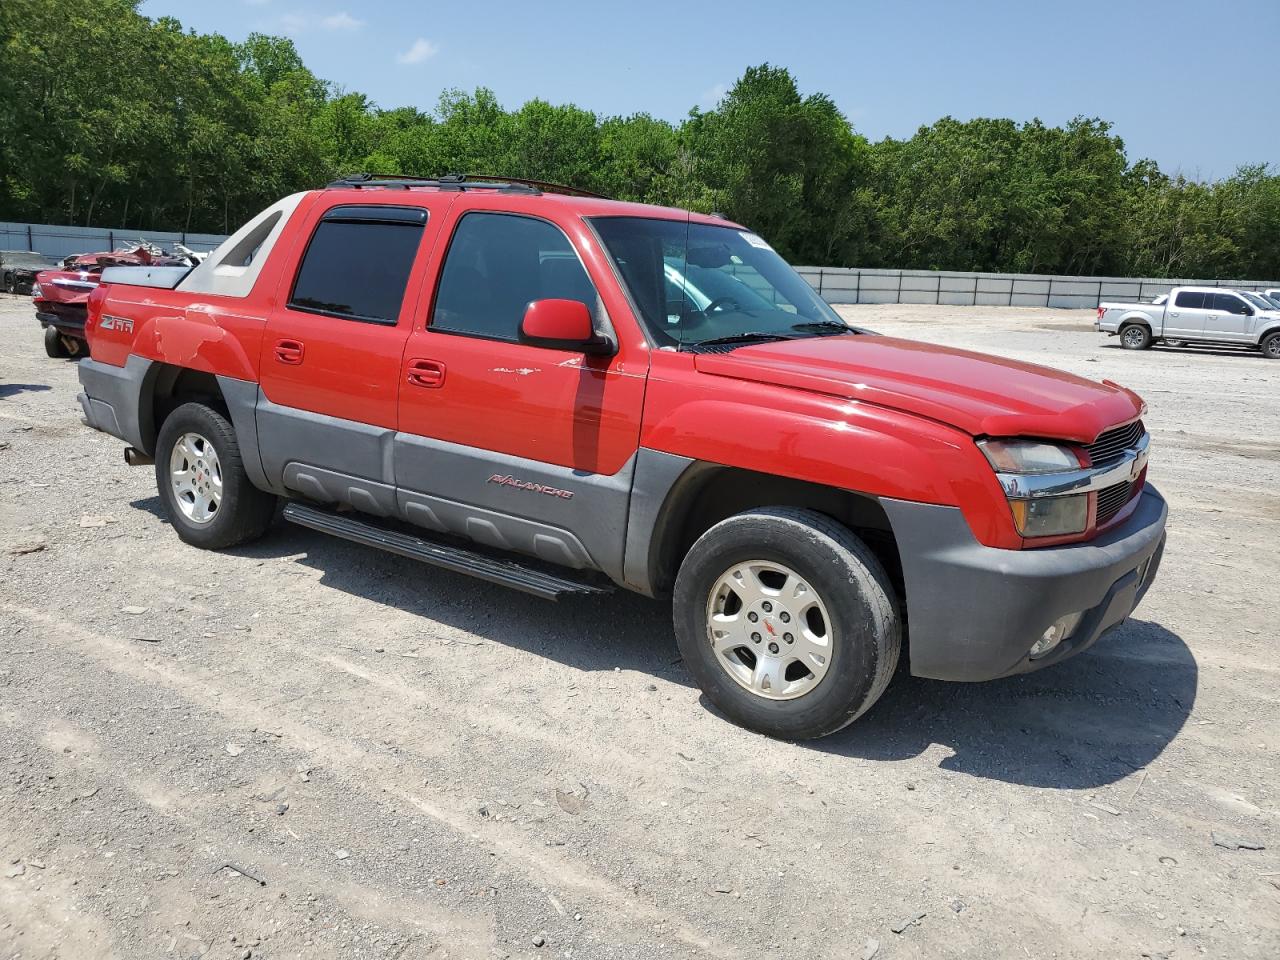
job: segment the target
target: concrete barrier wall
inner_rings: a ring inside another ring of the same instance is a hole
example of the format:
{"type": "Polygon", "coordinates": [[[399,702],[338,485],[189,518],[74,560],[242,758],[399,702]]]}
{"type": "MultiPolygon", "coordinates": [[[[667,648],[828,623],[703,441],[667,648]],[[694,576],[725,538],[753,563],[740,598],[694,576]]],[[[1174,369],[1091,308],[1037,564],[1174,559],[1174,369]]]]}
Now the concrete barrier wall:
{"type": "Polygon", "coordinates": [[[144,239],[167,250],[177,241],[192,249],[201,252],[213,249],[226,238],[220,235],[110,228],[97,228],[5,222],[0,222],[0,250],[36,251],[56,259],[72,255],[109,251],[144,239]]]}
{"type": "MultiPolygon", "coordinates": [[[[1102,300],[1150,300],[1179,285],[1219,286],[1250,290],[1280,287],[1280,281],[1127,278],[1062,276],[945,271],[896,270],[797,266],[797,270],[830,304],[888,304],[892,303],[1093,308],[1102,300]]],[[[55,258],[109,250],[143,239],[168,249],[177,241],[199,252],[213,249],[226,238],[222,235],[0,222],[0,250],[35,250],[55,258]]],[[[745,274],[742,279],[749,284],[757,278],[745,274]]]]}
{"type": "Polygon", "coordinates": [[[1145,301],[1167,293],[1175,286],[1217,286],[1248,290],[1280,287],[1280,281],[1123,278],[965,272],[802,267],[796,269],[831,304],[890,304],[894,303],[1095,308],[1103,300],[1145,301]]]}

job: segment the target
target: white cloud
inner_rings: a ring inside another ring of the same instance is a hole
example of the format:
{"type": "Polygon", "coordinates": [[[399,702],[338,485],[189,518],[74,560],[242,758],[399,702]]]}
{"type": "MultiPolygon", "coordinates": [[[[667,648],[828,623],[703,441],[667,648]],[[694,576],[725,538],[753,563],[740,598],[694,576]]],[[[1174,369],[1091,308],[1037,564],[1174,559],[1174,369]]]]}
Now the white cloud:
{"type": "Polygon", "coordinates": [[[717,106],[722,99],[726,96],[729,90],[729,86],[724,83],[717,83],[702,93],[700,100],[700,105],[705,109],[712,109],[717,106]]]}
{"type": "Polygon", "coordinates": [[[299,12],[281,14],[275,24],[275,29],[286,35],[291,36],[301,33],[310,25],[310,18],[299,12]]]}
{"type": "Polygon", "coordinates": [[[397,56],[398,62],[404,64],[415,64],[423,62],[434,56],[439,50],[439,46],[424,38],[420,37],[414,41],[410,48],[397,56]]]}
{"type": "Polygon", "coordinates": [[[366,22],[352,16],[345,11],[325,17],[320,21],[323,29],[334,31],[353,31],[362,28],[366,22]]]}

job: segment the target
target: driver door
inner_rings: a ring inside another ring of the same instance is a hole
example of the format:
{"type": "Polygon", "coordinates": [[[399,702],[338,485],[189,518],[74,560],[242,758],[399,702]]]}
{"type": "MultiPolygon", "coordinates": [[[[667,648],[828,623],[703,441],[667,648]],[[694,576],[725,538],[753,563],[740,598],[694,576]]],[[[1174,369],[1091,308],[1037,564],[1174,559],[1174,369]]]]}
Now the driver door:
{"type": "MultiPolygon", "coordinates": [[[[585,269],[580,253],[563,229],[548,220],[501,208],[477,209],[457,211],[444,229],[450,237],[426,316],[418,319],[408,341],[400,383],[399,427],[393,456],[404,518],[494,546],[529,553],[557,563],[620,572],[634,458],[637,451],[648,356],[643,344],[623,342],[611,357],[521,343],[519,327],[528,303],[549,298],[578,300],[588,305],[597,333],[616,339],[598,284],[585,269]]],[[[500,198],[485,198],[471,202],[495,204],[500,198]]]]}

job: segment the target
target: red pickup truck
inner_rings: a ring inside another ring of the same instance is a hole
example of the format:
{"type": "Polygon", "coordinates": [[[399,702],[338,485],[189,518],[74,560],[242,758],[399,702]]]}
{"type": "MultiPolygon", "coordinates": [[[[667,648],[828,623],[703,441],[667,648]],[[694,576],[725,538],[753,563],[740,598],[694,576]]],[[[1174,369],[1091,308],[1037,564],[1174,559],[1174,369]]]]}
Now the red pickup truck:
{"type": "Polygon", "coordinates": [[[959,681],[988,680],[1051,665],[1086,648],[1131,613],[1155,577],[1165,541],[1166,503],[1146,479],[1148,444],[1140,398],[1123,388],[1005,359],[875,335],[844,323],[757,234],[721,218],[570,193],[530,182],[355,177],[285,199],[259,214],[197,267],[108,270],[88,309],[92,357],[78,366],[87,423],[126,441],[129,463],[154,463],[160,496],[179,538],[203,548],[226,548],[265,534],[281,498],[286,520],[544,597],[599,593],[614,586],[672,599],[676,637],[687,667],[710,700],[734,721],[770,735],[805,739],[835,732],[865,712],[886,688],[904,645],[912,674],[959,681]]]}

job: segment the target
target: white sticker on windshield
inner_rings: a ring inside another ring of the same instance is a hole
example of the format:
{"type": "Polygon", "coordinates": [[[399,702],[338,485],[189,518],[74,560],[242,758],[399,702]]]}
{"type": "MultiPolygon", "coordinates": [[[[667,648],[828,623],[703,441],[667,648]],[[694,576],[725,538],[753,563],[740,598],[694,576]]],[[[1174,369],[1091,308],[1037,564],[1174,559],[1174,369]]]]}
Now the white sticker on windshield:
{"type": "Polygon", "coordinates": [[[757,235],[751,232],[740,231],[740,236],[753,247],[768,250],[772,249],[767,242],[757,235]]]}

